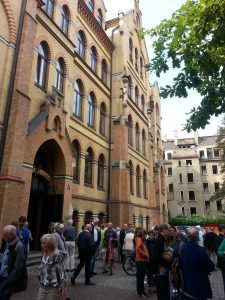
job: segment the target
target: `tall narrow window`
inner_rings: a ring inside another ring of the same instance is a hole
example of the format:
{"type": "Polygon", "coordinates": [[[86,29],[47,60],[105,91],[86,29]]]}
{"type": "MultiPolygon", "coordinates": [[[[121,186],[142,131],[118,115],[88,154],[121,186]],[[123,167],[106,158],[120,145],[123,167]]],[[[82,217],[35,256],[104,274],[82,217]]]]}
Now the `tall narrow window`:
{"type": "Polygon", "coordinates": [[[203,183],[203,192],[207,192],[208,193],[209,192],[209,188],[208,183],[203,183]]]}
{"type": "Polygon", "coordinates": [[[88,117],[87,124],[92,127],[94,127],[94,109],[95,107],[94,94],[91,92],[88,97],[88,117]]]}
{"type": "Polygon", "coordinates": [[[129,40],[129,59],[133,64],[133,42],[131,38],[129,40]]]}
{"type": "Polygon", "coordinates": [[[87,184],[92,184],[92,176],[93,160],[93,152],[91,148],[89,147],[87,150],[86,154],[85,155],[85,166],[84,183],[87,184]]]}
{"type": "Polygon", "coordinates": [[[47,63],[48,58],[47,53],[47,51],[45,43],[42,42],[39,46],[38,51],[38,55],[36,69],[35,81],[39,86],[44,88],[45,86],[46,81],[47,63]]]}
{"type": "Polygon", "coordinates": [[[78,182],[79,180],[80,161],[80,146],[77,140],[75,140],[75,142],[74,140],[72,144],[73,160],[73,180],[78,182]]]}
{"type": "Polygon", "coordinates": [[[135,130],[135,138],[136,150],[138,150],[139,152],[140,148],[140,132],[139,125],[140,124],[136,123],[135,130]]]}
{"type": "Polygon", "coordinates": [[[137,166],[136,171],[136,195],[139,196],[140,196],[140,170],[139,166],[137,166]]]}
{"type": "Polygon", "coordinates": [[[100,109],[100,133],[104,135],[105,135],[105,129],[106,113],[106,108],[105,103],[102,103],[100,109]]]}
{"type": "Polygon", "coordinates": [[[75,84],[74,91],[74,95],[73,110],[73,114],[77,117],[81,118],[82,114],[82,92],[83,94],[82,87],[80,81],[76,81],[75,84]]]}
{"type": "Polygon", "coordinates": [[[143,196],[146,200],[147,198],[147,175],[146,170],[144,170],[143,175],[143,196]]]}
{"type": "Polygon", "coordinates": [[[133,165],[131,161],[129,163],[129,172],[130,186],[130,192],[132,195],[134,191],[133,188],[133,165]]]}
{"type": "Polygon", "coordinates": [[[78,32],[77,41],[77,52],[82,59],[86,58],[85,57],[85,36],[83,32],[81,31],[78,32]]]}
{"type": "Polygon", "coordinates": [[[128,95],[131,99],[131,79],[129,75],[128,80],[128,84],[127,88],[128,86],[128,92],[127,90],[128,94],[128,95]]]}
{"type": "Polygon", "coordinates": [[[135,68],[137,72],[138,70],[138,51],[136,47],[135,49],[135,68]]]}
{"type": "Polygon", "coordinates": [[[216,165],[212,165],[212,170],[213,174],[218,174],[218,166],[216,165]]]}
{"type": "Polygon", "coordinates": [[[133,138],[132,140],[133,132],[133,123],[131,115],[129,115],[128,118],[128,144],[132,146],[133,144],[133,138]]]}
{"type": "Polygon", "coordinates": [[[189,200],[195,200],[195,192],[193,191],[189,191],[189,200]]]}
{"type": "Polygon", "coordinates": [[[141,109],[144,114],[145,112],[145,102],[144,95],[142,95],[141,98],[141,109]]]}
{"type": "Polygon", "coordinates": [[[63,93],[63,89],[64,77],[64,67],[63,60],[61,59],[59,59],[56,64],[56,86],[55,86],[58,91],[62,93],[63,93]]]}
{"type": "Polygon", "coordinates": [[[43,8],[48,15],[48,16],[52,18],[53,16],[54,0],[44,0],[45,6],[44,4],[43,8]]]}
{"type": "Polygon", "coordinates": [[[169,184],[168,188],[168,192],[173,193],[174,189],[173,191],[173,184],[171,184],[173,183],[169,184]]]}
{"type": "Polygon", "coordinates": [[[139,87],[135,86],[135,102],[138,107],[139,92],[138,88],[139,87]]]}
{"type": "Polygon", "coordinates": [[[145,157],[146,153],[146,135],[144,129],[142,132],[142,153],[145,157]]]}
{"type": "Polygon", "coordinates": [[[105,60],[105,59],[102,60],[101,71],[101,78],[102,80],[106,85],[107,81],[107,64],[105,60]]]}
{"type": "Polygon", "coordinates": [[[201,175],[207,175],[207,171],[206,166],[201,166],[201,175]]]}
{"type": "Polygon", "coordinates": [[[143,78],[143,60],[141,56],[140,58],[140,76],[142,80],[143,78]]]}
{"type": "Polygon", "coordinates": [[[91,58],[90,65],[92,70],[96,73],[97,69],[97,52],[95,47],[93,47],[95,46],[91,47],[91,51],[90,52],[91,58]]]}
{"type": "Polygon", "coordinates": [[[193,173],[187,173],[187,179],[189,183],[193,182],[193,173]]]}
{"type": "Polygon", "coordinates": [[[214,182],[214,188],[215,192],[217,192],[219,188],[220,187],[219,182],[214,182]]]}
{"type": "Polygon", "coordinates": [[[99,157],[98,162],[98,187],[103,188],[104,186],[104,156],[102,153],[99,157]]]}
{"type": "Polygon", "coordinates": [[[172,167],[168,167],[167,174],[168,176],[172,176],[172,167]]]}
{"type": "Polygon", "coordinates": [[[88,7],[93,14],[94,12],[94,0],[88,0],[88,7]]]}
{"type": "Polygon", "coordinates": [[[97,20],[101,27],[103,24],[103,17],[101,9],[98,9],[97,14],[97,20]]]}
{"type": "Polygon", "coordinates": [[[62,15],[61,30],[66,34],[68,34],[69,17],[69,11],[67,6],[65,5],[63,5],[62,10],[62,15]]]}

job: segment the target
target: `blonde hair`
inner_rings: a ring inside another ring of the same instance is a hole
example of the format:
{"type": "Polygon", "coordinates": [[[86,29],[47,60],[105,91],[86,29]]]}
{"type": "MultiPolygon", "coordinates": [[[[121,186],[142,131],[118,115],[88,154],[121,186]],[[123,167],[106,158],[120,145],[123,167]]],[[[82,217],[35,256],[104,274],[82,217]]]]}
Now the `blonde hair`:
{"type": "Polygon", "coordinates": [[[48,250],[53,251],[56,249],[56,241],[53,235],[51,234],[45,234],[41,237],[40,241],[42,242],[45,241],[46,243],[46,247],[47,245],[48,250]]]}

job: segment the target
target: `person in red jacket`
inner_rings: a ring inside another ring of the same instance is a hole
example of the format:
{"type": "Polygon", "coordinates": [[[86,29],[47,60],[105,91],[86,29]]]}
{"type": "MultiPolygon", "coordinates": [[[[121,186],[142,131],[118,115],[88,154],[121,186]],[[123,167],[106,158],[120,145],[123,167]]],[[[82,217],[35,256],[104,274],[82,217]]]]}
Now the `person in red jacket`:
{"type": "Polygon", "coordinates": [[[135,249],[136,253],[135,257],[136,267],[136,280],[137,292],[139,296],[143,298],[147,297],[144,287],[144,281],[146,270],[146,264],[149,260],[149,256],[147,248],[145,244],[145,234],[142,228],[138,227],[136,230],[135,235],[135,249]]]}

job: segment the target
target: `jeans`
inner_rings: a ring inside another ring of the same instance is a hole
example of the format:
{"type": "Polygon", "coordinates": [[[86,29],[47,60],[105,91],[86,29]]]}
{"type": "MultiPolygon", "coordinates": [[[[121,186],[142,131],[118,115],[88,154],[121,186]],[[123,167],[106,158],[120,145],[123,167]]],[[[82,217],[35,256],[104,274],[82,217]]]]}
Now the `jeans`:
{"type": "Polygon", "coordinates": [[[75,264],[75,258],[74,260],[75,252],[75,241],[65,241],[65,245],[67,254],[66,262],[65,260],[66,269],[73,270],[74,270],[75,264]]]}
{"type": "Polygon", "coordinates": [[[143,294],[145,290],[144,289],[144,281],[146,269],[146,263],[141,261],[137,261],[136,264],[136,286],[138,295],[142,295],[143,294]]]}

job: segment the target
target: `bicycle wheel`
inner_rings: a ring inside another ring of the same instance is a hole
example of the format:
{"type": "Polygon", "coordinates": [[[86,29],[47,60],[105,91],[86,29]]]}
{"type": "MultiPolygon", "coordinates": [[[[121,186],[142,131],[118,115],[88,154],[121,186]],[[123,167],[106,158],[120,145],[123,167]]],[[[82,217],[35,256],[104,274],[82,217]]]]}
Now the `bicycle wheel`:
{"type": "Polygon", "coordinates": [[[127,256],[123,261],[122,266],[125,273],[130,276],[135,276],[136,274],[136,268],[135,261],[133,256],[127,256]]]}

